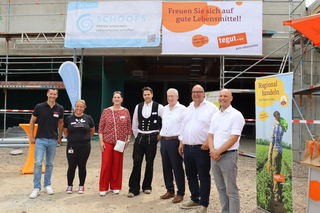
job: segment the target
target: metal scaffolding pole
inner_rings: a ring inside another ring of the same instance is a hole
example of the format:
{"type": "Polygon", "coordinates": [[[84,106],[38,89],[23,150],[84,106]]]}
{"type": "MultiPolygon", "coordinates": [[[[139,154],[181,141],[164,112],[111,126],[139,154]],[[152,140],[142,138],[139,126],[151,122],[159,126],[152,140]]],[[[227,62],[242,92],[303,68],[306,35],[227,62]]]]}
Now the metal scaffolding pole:
{"type": "MultiPolygon", "coordinates": [[[[5,76],[5,82],[9,81],[8,80],[8,76],[9,62],[9,40],[10,39],[6,38],[5,46],[6,50],[6,61],[5,70],[6,68],[5,73],[6,71],[5,76]]],[[[6,136],[6,119],[7,117],[5,112],[4,116],[4,120],[3,123],[4,121],[3,130],[3,138],[7,137],[6,136]]],[[[7,107],[7,89],[4,89],[4,108],[6,111],[7,107]]]]}

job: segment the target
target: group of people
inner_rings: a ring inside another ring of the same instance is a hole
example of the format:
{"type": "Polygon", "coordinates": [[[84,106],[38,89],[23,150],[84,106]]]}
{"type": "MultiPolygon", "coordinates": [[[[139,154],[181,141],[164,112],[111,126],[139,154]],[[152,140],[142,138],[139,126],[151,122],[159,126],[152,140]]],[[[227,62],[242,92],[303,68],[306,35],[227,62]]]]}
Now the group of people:
{"type": "MultiPolygon", "coordinates": [[[[219,99],[220,109],[205,99],[205,91],[201,85],[195,85],[191,92],[192,101],[187,108],[178,102],[179,95],[177,90],[173,88],[167,89],[167,98],[168,104],[165,106],[153,101],[153,90],[149,87],[143,87],[142,92],[144,101],[136,105],[132,119],[132,125],[129,111],[121,105],[123,98],[121,92],[117,91],[112,94],[113,106],[105,109],[102,113],[99,124],[99,137],[102,154],[99,189],[101,197],[110,192],[118,195],[122,187],[123,152],[115,150],[116,144],[120,141],[125,142],[125,149],[130,142],[132,133],[134,137],[133,157],[133,166],[129,181],[129,190],[127,197],[132,198],[139,195],[141,191],[146,194],[152,193],[152,185],[154,161],[157,151],[157,144],[160,140],[160,151],[162,159],[163,174],[166,191],[159,199],[172,199],[172,203],[179,203],[184,200],[185,190],[185,175],[187,179],[191,196],[191,200],[181,205],[182,209],[197,208],[198,213],[207,212],[211,187],[210,169],[212,172],[219,195],[222,212],[236,213],[240,211],[239,191],[236,183],[237,173],[237,161],[240,136],[245,122],[241,113],[230,105],[233,99],[232,94],[227,88],[220,91],[219,99]],[[140,185],[142,163],[145,156],[146,164],[142,185],[140,185]]],[[[59,91],[50,88],[47,93],[48,100],[36,106],[30,121],[31,143],[35,143],[34,188],[29,197],[34,199],[39,195],[41,187],[41,170],[44,153],[46,152],[46,168],[44,178],[44,188],[48,194],[54,194],[51,183],[52,164],[57,143],[61,143],[62,128],[68,142],[67,149],[68,169],[67,174],[68,184],[66,192],[71,194],[76,167],[78,167],[80,180],[78,193],[83,193],[86,174],[86,163],[90,153],[90,139],[95,129],[93,119],[84,113],[86,106],[84,101],[80,100],[76,102],[74,114],[68,117],[63,121],[63,107],[55,102],[59,91]],[[37,120],[39,126],[36,138],[33,137],[34,125],[37,120]]]]}

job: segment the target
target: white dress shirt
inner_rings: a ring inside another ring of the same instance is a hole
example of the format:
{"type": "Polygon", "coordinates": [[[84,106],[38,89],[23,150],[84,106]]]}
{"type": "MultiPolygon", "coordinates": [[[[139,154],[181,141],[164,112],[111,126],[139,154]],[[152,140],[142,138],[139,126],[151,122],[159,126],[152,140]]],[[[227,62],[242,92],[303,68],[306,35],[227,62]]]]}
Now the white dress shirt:
{"type": "Polygon", "coordinates": [[[180,134],[180,130],[182,122],[183,116],[184,110],[185,112],[186,107],[178,102],[172,107],[174,108],[170,109],[169,104],[165,106],[163,110],[162,123],[162,127],[160,132],[160,136],[169,137],[175,136],[179,136],[180,134]]]}
{"type": "Polygon", "coordinates": [[[179,138],[182,142],[183,144],[190,145],[200,145],[204,143],[207,139],[208,135],[208,131],[210,126],[211,119],[214,113],[218,111],[218,108],[212,103],[205,100],[197,107],[194,106],[194,102],[191,102],[190,104],[185,111],[183,115],[183,119],[181,127],[181,134],[179,138]]]}
{"type": "MultiPolygon", "coordinates": [[[[213,146],[214,144],[214,149],[219,149],[226,141],[230,139],[231,135],[237,135],[241,136],[241,133],[244,126],[245,122],[243,115],[237,110],[230,105],[229,107],[222,112],[221,110],[216,113],[213,115],[209,131],[209,133],[214,135],[213,146]]],[[[237,150],[239,149],[239,145],[240,137],[239,137],[236,143],[231,147],[227,150],[237,150]]]]}
{"type": "MultiPolygon", "coordinates": [[[[138,103],[135,108],[132,121],[132,130],[135,138],[137,137],[138,133],[149,134],[155,132],[159,132],[159,130],[141,131],[143,130],[138,129],[139,124],[138,119],[138,103]]],[[[142,108],[142,116],[145,118],[149,118],[151,115],[153,101],[149,102],[148,104],[144,102],[144,104],[142,108]]],[[[163,105],[159,104],[158,109],[158,114],[162,119],[163,107],[164,109],[163,105]]]]}

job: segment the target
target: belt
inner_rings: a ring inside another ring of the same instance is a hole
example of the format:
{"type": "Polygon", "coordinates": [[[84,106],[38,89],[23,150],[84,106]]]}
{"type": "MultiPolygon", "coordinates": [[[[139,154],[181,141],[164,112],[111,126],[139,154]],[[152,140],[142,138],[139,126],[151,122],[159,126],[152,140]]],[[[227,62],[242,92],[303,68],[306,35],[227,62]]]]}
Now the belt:
{"type": "Polygon", "coordinates": [[[227,150],[221,153],[221,155],[232,152],[237,152],[239,150],[235,149],[233,150],[227,150]]]}
{"type": "Polygon", "coordinates": [[[202,145],[203,144],[199,144],[193,145],[183,144],[184,146],[193,147],[201,147],[202,145]]]}
{"type": "Polygon", "coordinates": [[[171,140],[178,139],[178,136],[174,136],[168,137],[161,136],[161,139],[167,140],[171,140]]]}
{"type": "Polygon", "coordinates": [[[137,134],[146,135],[159,134],[159,132],[154,132],[150,133],[139,133],[137,134]]]}

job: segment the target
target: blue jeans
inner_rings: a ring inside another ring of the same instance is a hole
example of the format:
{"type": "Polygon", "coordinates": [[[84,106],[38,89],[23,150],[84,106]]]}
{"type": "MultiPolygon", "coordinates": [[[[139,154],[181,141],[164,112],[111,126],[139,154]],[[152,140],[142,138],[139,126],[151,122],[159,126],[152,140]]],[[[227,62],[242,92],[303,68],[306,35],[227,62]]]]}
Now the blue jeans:
{"type": "Polygon", "coordinates": [[[42,164],[45,152],[46,154],[46,162],[44,180],[44,187],[52,185],[51,184],[51,178],[53,167],[53,162],[55,155],[57,144],[57,140],[55,139],[37,138],[35,144],[35,153],[34,174],[34,178],[33,182],[34,184],[34,188],[42,189],[41,188],[42,164]]]}
{"type": "Polygon", "coordinates": [[[210,167],[210,158],[208,150],[201,150],[201,145],[189,146],[191,145],[184,145],[184,157],[185,169],[189,187],[191,194],[191,200],[203,206],[208,207],[209,203],[209,199],[211,186],[210,167]]]}

